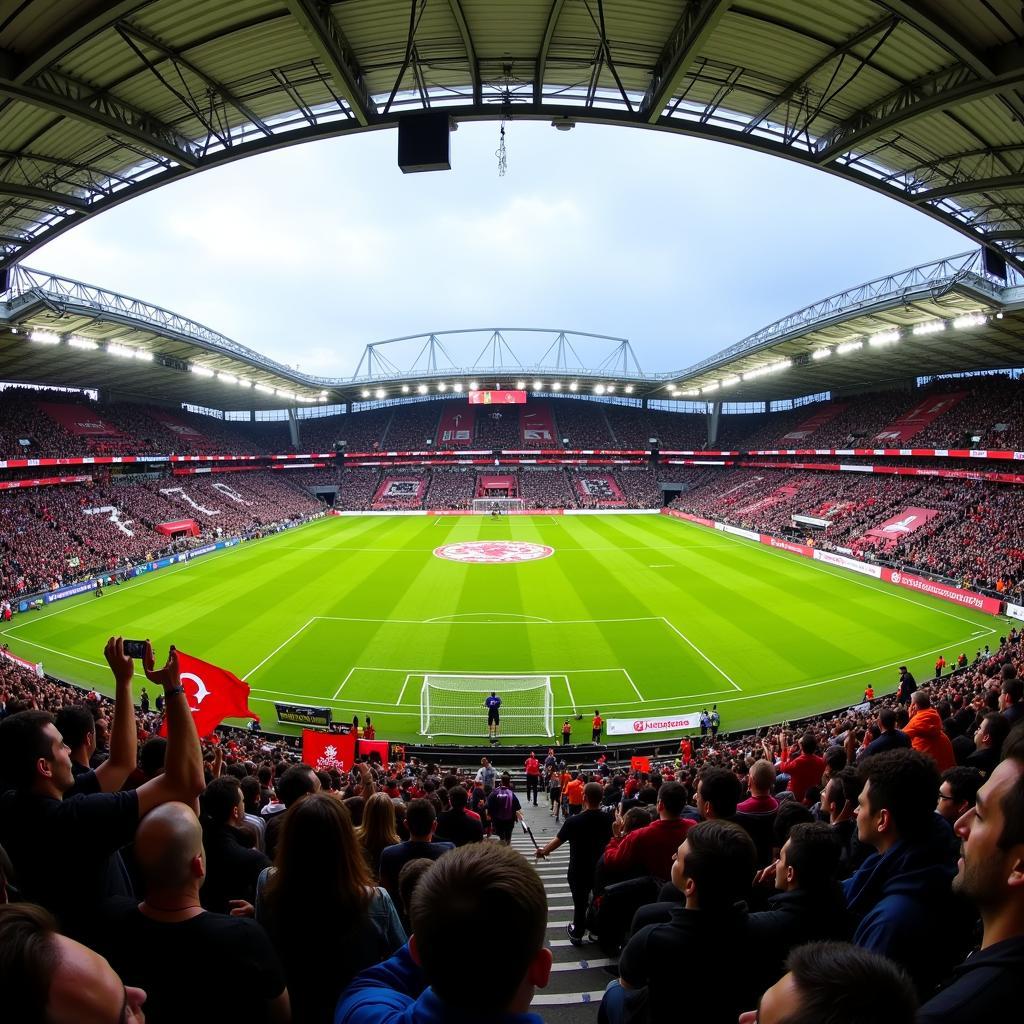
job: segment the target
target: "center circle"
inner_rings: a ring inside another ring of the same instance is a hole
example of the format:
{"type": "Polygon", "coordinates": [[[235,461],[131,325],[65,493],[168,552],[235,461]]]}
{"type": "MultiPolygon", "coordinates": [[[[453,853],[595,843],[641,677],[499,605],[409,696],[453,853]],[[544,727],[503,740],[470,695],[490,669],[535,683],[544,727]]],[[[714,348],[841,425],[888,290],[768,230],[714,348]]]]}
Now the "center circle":
{"type": "Polygon", "coordinates": [[[554,549],[547,545],[518,541],[471,541],[443,545],[434,549],[433,553],[436,557],[457,562],[480,564],[506,564],[533,561],[550,557],[554,553],[554,549]]]}

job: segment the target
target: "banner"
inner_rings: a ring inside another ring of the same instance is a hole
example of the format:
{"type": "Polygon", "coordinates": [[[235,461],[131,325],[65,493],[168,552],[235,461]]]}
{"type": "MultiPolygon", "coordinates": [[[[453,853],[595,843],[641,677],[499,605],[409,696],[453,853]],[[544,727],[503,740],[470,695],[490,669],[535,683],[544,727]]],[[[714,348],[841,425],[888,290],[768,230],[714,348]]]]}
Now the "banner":
{"type": "Polygon", "coordinates": [[[302,731],[302,762],[317,771],[325,771],[336,770],[344,774],[351,769],[355,761],[355,751],[356,737],[353,732],[346,735],[307,730],[302,731]]]}
{"type": "Polygon", "coordinates": [[[880,566],[864,562],[857,559],[826,551],[814,549],[812,557],[816,560],[832,565],[840,567],[868,576],[878,579],[882,578],[882,570],[880,566]]]}
{"type": "MultiPolygon", "coordinates": [[[[180,677],[200,738],[207,736],[226,718],[260,718],[248,709],[250,689],[246,683],[229,671],[202,660],[178,651],[180,677]]],[[[167,722],[165,717],[158,735],[167,736],[167,722]]]]}
{"type": "Polygon", "coordinates": [[[607,735],[622,735],[672,731],[699,727],[699,712],[695,712],[672,716],[606,719],[607,735]]]}
{"type": "Polygon", "coordinates": [[[1000,614],[1003,602],[999,599],[987,597],[971,591],[896,570],[885,569],[882,573],[881,578],[896,585],[920,592],[959,604],[963,606],[995,615],[1000,614]]]}
{"type": "Polygon", "coordinates": [[[471,405],[479,404],[483,405],[498,404],[526,404],[527,394],[525,390],[494,390],[490,391],[469,391],[468,400],[471,405]]]}
{"type": "Polygon", "coordinates": [[[875,436],[876,440],[906,442],[938,418],[951,410],[966,396],[966,392],[954,392],[943,395],[936,395],[920,402],[886,427],[875,436]]]}
{"type": "Polygon", "coordinates": [[[783,550],[810,558],[813,557],[814,549],[810,546],[792,542],[768,535],[760,534],[760,542],[773,548],[783,550]]]}
{"type": "Polygon", "coordinates": [[[49,417],[71,434],[81,436],[123,437],[122,432],[104,421],[96,411],[80,406],[68,403],[40,402],[39,406],[49,417]]]}
{"type": "Polygon", "coordinates": [[[521,429],[521,436],[523,444],[534,443],[557,444],[558,438],[552,410],[549,404],[545,402],[533,402],[528,408],[523,410],[520,417],[521,429]]]}
{"type": "Polygon", "coordinates": [[[44,675],[42,663],[35,663],[28,661],[13,654],[4,648],[0,648],[0,657],[10,661],[34,673],[38,677],[42,679],[44,675]]]}
{"type": "Polygon", "coordinates": [[[630,759],[630,768],[632,771],[645,772],[650,772],[650,760],[648,756],[632,756],[630,759]]]}
{"type": "Polygon", "coordinates": [[[329,708],[299,705],[279,702],[274,702],[279,722],[327,728],[332,724],[332,712],[329,708]]]}
{"type": "Polygon", "coordinates": [[[1005,614],[1010,617],[1021,620],[1024,620],[1024,606],[1008,602],[1005,605],[1005,614]]]}
{"type": "Polygon", "coordinates": [[[194,537],[198,537],[201,531],[195,520],[189,519],[183,520],[156,524],[154,528],[158,532],[168,536],[172,536],[178,533],[187,533],[194,537]]]}
{"type": "Polygon", "coordinates": [[[916,507],[908,507],[901,513],[867,531],[864,535],[877,538],[885,542],[887,547],[891,547],[901,538],[915,531],[939,514],[938,510],[916,507]]]}
{"type": "Polygon", "coordinates": [[[0,490],[7,490],[55,485],[82,483],[91,483],[93,478],[87,475],[75,475],[73,476],[64,476],[40,478],[23,479],[8,481],[0,481],[0,490]]]}
{"type": "Polygon", "coordinates": [[[732,526],[724,523],[714,522],[714,528],[723,532],[755,541],[760,541],[760,534],[756,532],[732,526]]]}
{"type": "Polygon", "coordinates": [[[828,403],[825,407],[820,409],[808,419],[803,421],[789,432],[782,436],[781,440],[793,442],[802,441],[847,409],[849,403],[828,403]]]}
{"type": "Polygon", "coordinates": [[[372,740],[358,739],[356,746],[356,753],[359,758],[366,758],[372,761],[375,754],[379,760],[381,765],[386,769],[389,764],[389,741],[383,740],[372,740]]]}
{"type": "Polygon", "coordinates": [[[460,402],[447,402],[443,405],[435,441],[438,446],[451,446],[468,445],[473,442],[475,429],[475,409],[467,407],[460,402]]]}
{"type": "Polygon", "coordinates": [[[149,416],[167,429],[180,437],[195,438],[205,437],[201,432],[165,410],[159,409],[149,409],[149,416]]]}

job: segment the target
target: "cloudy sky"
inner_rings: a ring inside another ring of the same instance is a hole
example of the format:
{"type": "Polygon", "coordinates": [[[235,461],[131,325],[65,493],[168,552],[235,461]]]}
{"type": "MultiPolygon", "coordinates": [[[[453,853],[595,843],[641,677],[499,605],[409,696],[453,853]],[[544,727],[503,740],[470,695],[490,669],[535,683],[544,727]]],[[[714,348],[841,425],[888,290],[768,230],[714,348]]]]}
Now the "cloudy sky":
{"type": "MultiPolygon", "coordinates": [[[[644,371],[682,368],[808,303],[881,274],[970,248],[968,240],[924,216],[854,185],[776,158],[653,131],[587,126],[562,134],[545,123],[514,122],[507,128],[508,174],[497,174],[498,124],[462,124],[452,138],[452,172],[404,175],[396,168],[397,133],[382,131],[287,149],[203,173],[131,201],[66,234],[30,257],[28,264],[146,299],[198,320],[244,344],[316,375],[352,374],[365,343],[403,335],[470,327],[541,327],[629,337],[644,371]]],[[[600,362],[608,350],[596,342],[579,352],[587,364],[600,362]]],[[[476,343],[453,354],[470,364],[480,352],[476,343]]]]}

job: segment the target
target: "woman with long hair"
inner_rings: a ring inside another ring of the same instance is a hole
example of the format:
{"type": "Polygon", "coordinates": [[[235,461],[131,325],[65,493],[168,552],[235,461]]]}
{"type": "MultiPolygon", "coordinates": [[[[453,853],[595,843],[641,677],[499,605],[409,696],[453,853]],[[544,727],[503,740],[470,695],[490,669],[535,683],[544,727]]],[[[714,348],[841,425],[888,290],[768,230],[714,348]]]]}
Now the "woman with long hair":
{"type": "Polygon", "coordinates": [[[378,874],[381,851],[388,846],[398,844],[401,840],[397,832],[395,805],[391,798],[384,793],[378,791],[369,797],[364,806],[361,826],[355,831],[363,850],[369,870],[375,881],[380,879],[378,874]]]}
{"type": "Polygon", "coordinates": [[[300,799],[285,812],[273,867],[267,868],[258,878],[255,918],[266,928],[285,968],[294,1020],[316,1024],[331,1024],[339,994],[358,971],[386,959],[407,940],[389,893],[374,885],[349,814],[340,801],[326,793],[314,793],[300,799]]]}

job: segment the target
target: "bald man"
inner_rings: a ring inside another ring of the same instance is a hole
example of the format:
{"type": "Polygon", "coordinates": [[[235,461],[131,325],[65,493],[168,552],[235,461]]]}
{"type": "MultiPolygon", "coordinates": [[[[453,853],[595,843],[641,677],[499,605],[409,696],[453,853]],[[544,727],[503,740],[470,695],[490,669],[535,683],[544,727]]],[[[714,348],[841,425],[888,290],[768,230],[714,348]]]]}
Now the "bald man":
{"type": "Polygon", "coordinates": [[[191,1024],[222,1024],[225,1003],[218,999],[196,998],[197,993],[224,993],[237,1019],[287,1024],[292,1018],[283,970],[265,932],[252,919],[204,911],[199,895],[206,871],[201,826],[192,809],[183,803],[167,803],[146,815],[137,829],[134,850],[144,888],[143,902],[120,898],[111,900],[98,946],[126,984],[139,986],[147,992],[146,1015],[151,1024],[187,1021],[191,1024]]]}

